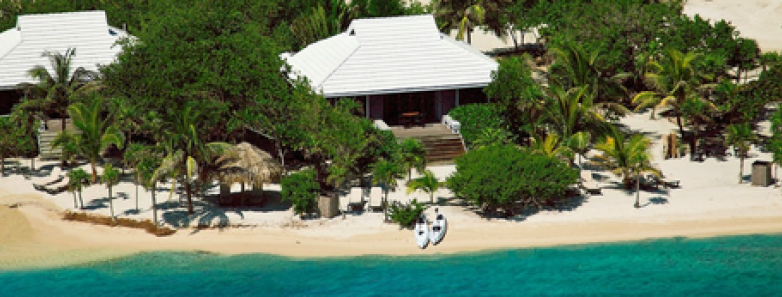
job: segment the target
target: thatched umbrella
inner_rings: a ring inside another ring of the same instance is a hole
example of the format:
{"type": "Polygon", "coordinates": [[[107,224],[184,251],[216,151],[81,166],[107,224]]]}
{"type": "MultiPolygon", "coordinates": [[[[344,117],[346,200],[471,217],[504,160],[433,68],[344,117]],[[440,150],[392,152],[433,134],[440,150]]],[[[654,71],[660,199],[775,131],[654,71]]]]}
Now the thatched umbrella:
{"type": "Polygon", "coordinates": [[[215,178],[222,183],[230,185],[234,183],[249,184],[253,185],[253,187],[262,189],[263,184],[266,184],[279,181],[282,174],[282,167],[270,154],[246,142],[243,142],[228,149],[222,157],[218,158],[217,163],[219,166],[215,178]]]}

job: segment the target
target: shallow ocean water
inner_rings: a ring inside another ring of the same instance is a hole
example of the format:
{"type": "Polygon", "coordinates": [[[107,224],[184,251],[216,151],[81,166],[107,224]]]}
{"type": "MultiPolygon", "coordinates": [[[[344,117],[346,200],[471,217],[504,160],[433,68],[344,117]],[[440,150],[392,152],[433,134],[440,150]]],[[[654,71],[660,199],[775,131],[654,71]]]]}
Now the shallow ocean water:
{"type": "Polygon", "coordinates": [[[546,296],[608,296],[623,295],[668,296],[698,295],[713,296],[782,296],[782,234],[698,239],[673,238],[638,242],[582,245],[431,256],[367,256],[343,258],[291,258],[256,254],[231,256],[202,253],[180,253],[164,252],[144,253],[126,258],[58,269],[0,272],[0,296],[147,296],[317,296],[546,296]]]}

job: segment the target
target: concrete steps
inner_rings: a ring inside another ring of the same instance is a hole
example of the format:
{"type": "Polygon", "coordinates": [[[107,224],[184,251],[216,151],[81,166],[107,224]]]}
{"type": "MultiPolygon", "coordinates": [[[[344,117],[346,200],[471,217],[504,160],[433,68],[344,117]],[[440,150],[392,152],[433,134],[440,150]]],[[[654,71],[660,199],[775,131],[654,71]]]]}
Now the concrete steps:
{"type": "Polygon", "coordinates": [[[466,153],[461,137],[457,134],[435,134],[433,135],[418,135],[407,137],[401,137],[398,139],[411,138],[417,139],[422,142],[426,150],[426,158],[428,164],[448,163],[452,163],[454,159],[466,153]]]}

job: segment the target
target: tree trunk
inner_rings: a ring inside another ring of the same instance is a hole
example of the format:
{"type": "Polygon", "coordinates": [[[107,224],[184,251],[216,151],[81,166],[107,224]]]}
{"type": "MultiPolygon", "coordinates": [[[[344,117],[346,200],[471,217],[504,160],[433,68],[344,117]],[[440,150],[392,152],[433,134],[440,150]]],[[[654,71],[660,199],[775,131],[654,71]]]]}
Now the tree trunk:
{"type": "MultiPolygon", "coordinates": [[[[695,158],[697,147],[698,134],[699,128],[697,124],[697,121],[694,121],[694,125],[693,132],[690,138],[690,159],[692,162],[695,158]]],[[[676,148],[671,148],[674,149],[676,148]]]]}
{"type": "MultiPolygon", "coordinates": [[[[192,190],[191,185],[190,176],[189,172],[186,172],[185,176],[185,182],[184,182],[187,201],[188,207],[188,213],[192,215],[194,213],[192,199],[192,190]]],[[[188,170],[187,165],[187,161],[189,157],[189,154],[185,154],[182,159],[183,165],[182,163],[183,167],[186,171],[188,170]]]]}
{"type": "Polygon", "coordinates": [[[774,183],[775,187],[778,187],[778,171],[779,165],[777,164],[775,164],[774,177],[774,183]]]}
{"type": "Polygon", "coordinates": [[[77,191],[79,192],[79,197],[80,207],[81,205],[80,209],[84,209],[84,206],[82,196],[82,192],[81,190],[77,191]]]}
{"type": "Polygon", "coordinates": [[[636,198],[634,207],[636,208],[640,208],[639,197],[640,199],[640,174],[638,174],[636,179],[636,198]]]}
{"type": "Polygon", "coordinates": [[[384,215],[384,222],[387,221],[388,221],[388,214],[387,210],[388,200],[388,188],[384,189],[384,198],[382,202],[383,206],[382,204],[384,215]]]}
{"type": "Polygon", "coordinates": [[[430,192],[430,203],[432,204],[434,203],[433,198],[434,192],[430,192]]]}
{"type": "Polygon", "coordinates": [[[136,208],[135,208],[138,213],[139,209],[138,196],[139,186],[137,182],[135,186],[136,193],[135,197],[136,203],[136,208]]]}
{"type": "Polygon", "coordinates": [[[97,177],[96,164],[97,160],[93,158],[90,160],[92,172],[92,183],[97,183],[97,177]]]}
{"type": "Polygon", "coordinates": [[[743,181],[743,177],[744,159],[744,152],[743,150],[739,150],[740,156],[740,170],[739,179],[739,183],[740,185],[743,181]]]}
{"type": "Polygon", "coordinates": [[[679,112],[678,108],[675,109],[676,114],[677,124],[679,128],[680,134],[683,138],[684,136],[684,131],[681,116],[679,112]]]}
{"type": "Polygon", "coordinates": [[[288,174],[287,173],[285,165],[285,154],[283,149],[282,146],[279,141],[274,142],[276,143],[277,148],[281,163],[282,173],[284,176],[288,174]]]}
{"type": "Polygon", "coordinates": [[[61,132],[64,132],[66,129],[66,120],[65,113],[64,113],[60,116],[62,116],[61,121],[61,132]]]}
{"type": "Polygon", "coordinates": [[[152,188],[152,203],[153,217],[153,221],[156,227],[158,227],[158,218],[157,214],[156,197],[156,183],[153,183],[152,188]]]}
{"type": "Polygon", "coordinates": [[[78,202],[75,190],[73,193],[74,203],[74,209],[78,208],[78,202]]]}
{"type": "Polygon", "coordinates": [[[471,44],[471,28],[467,27],[468,28],[465,28],[467,35],[468,44],[471,44]]]}
{"type": "Polygon", "coordinates": [[[110,185],[108,188],[109,195],[110,211],[112,219],[113,222],[116,223],[116,220],[114,212],[113,203],[112,187],[110,185]]]}
{"type": "Polygon", "coordinates": [[[4,156],[0,156],[0,175],[5,175],[5,160],[4,156]]]}
{"type": "Polygon", "coordinates": [[[29,160],[31,160],[31,172],[35,170],[35,157],[33,157],[29,160]]]}

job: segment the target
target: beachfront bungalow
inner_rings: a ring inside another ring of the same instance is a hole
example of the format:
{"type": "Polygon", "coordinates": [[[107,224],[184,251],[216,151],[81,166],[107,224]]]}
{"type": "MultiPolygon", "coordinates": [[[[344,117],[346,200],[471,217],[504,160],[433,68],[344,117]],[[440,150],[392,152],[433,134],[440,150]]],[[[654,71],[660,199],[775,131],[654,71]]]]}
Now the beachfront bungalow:
{"type": "Polygon", "coordinates": [[[294,54],[283,53],[282,57],[292,67],[288,77],[293,79],[302,76],[308,79],[313,89],[327,98],[352,98],[362,105],[364,116],[374,120],[381,120],[392,126],[414,123],[421,124],[437,122],[452,109],[460,105],[489,101],[481,90],[491,82],[491,72],[498,68],[498,63],[467,44],[440,33],[432,15],[418,15],[354,20],[346,31],[315,43],[294,54]]]}
{"type": "Polygon", "coordinates": [[[13,28],[0,33],[0,114],[7,114],[23,95],[19,85],[23,83],[37,83],[28,74],[29,70],[38,65],[42,65],[50,69],[50,61],[41,55],[46,51],[64,53],[69,48],[75,48],[76,53],[73,59],[72,70],[80,67],[94,71],[98,70],[98,65],[112,63],[121,49],[115,42],[128,35],[125,31],[108,25],[105,11],[85,11],[79,12],[22,15],[18,17],[17,25],[13,28]]]}

